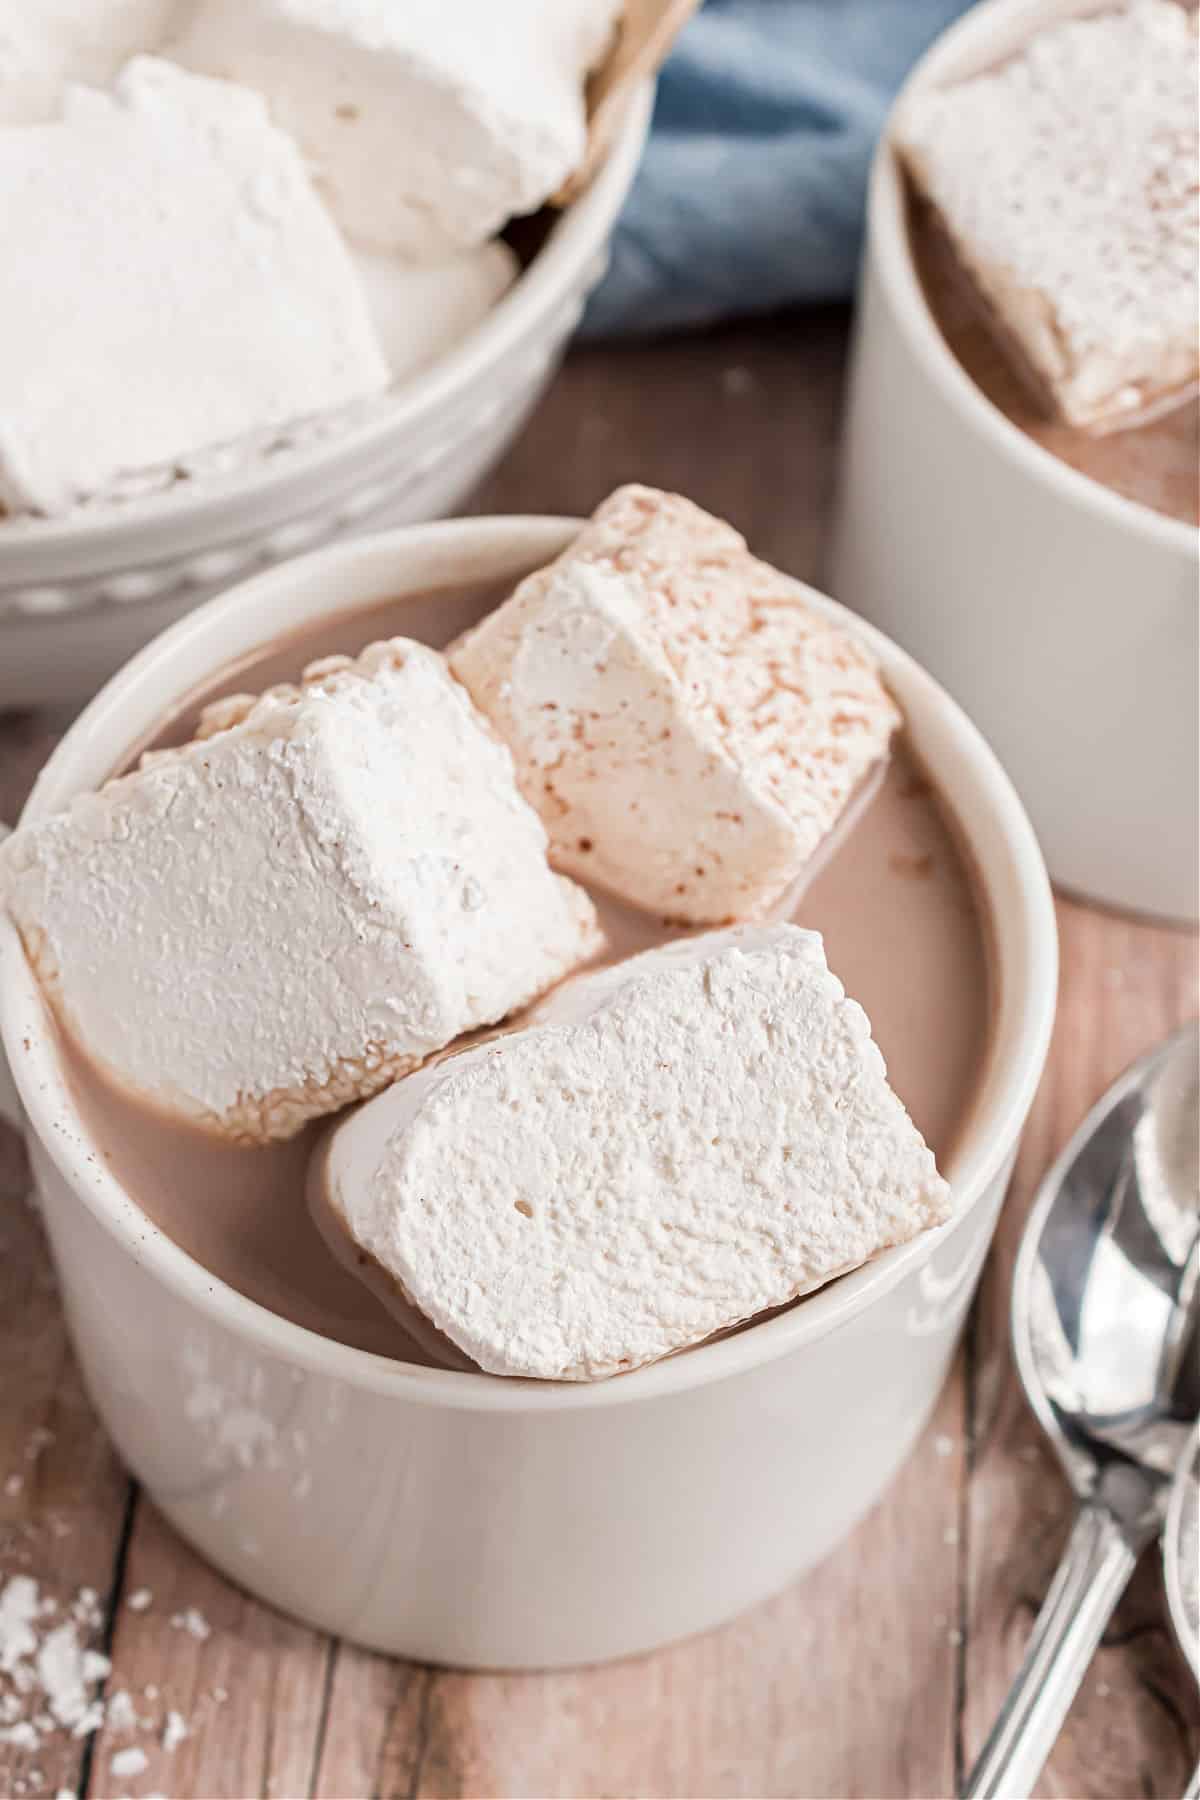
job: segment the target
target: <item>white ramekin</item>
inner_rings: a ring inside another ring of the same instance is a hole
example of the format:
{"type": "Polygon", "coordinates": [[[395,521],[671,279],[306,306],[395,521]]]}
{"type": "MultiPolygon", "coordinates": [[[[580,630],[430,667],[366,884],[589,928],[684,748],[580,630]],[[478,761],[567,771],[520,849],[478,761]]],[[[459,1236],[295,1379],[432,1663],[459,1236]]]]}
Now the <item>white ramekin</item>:
{"type": "MultiPolygon", "coordinates": [[[[1195,919],[1198,908],[1198,643],[1200,536],[1194,528],[1141,507],[1077,473],[1031,441],[983,396],[949,351],[926,304],[909,251],[901,173],[886,133],[873,167],[838,521],[830,568],[831,591],[898,639],[950,689],[995,746],[1027,806],[1056,882],[1102,902],[1180,920],[1195,919]]],[[[1097,0],[988,0],[946,33],[920,63],[897,101],[897,113],[914,92],[961,78],[1015,49],[1048,18],[1097,10],[1097,0]]]]}
{"type": "MultiPolygon", "coordinates": [[[[914,1441],[940,1389],[988,1243],[1047,1050],[1056,996],[1056,936],[1051,896],[1035,838],[1010,784],[978,733],[936,684],[885,638],[853,622],[875,650],[908,716],[913,738],[961,823],[991,912],[998,1010],[983,1094],[949,1173],[959,1202],[956,1220],[746,1332],[604,1384],[539,1384],[409,1367],[322,1339],[232,1292],[152,1226],[93,1154],[65,1083],[39,993],[12,927],[0,919],[0,1024],[28,1122],[30,1147],[72,1336],[94,1401],[121,1454],[177,1529],[237,1581],[281,1608],[369,1646],[442,1663],[497,1667],[568,1665],[630,1654],[712,1625],[775,1590],[834,1545],[879,1495],[914,1441]]],[[[42,816],[99,781],[170,705],[224,665],[300,623],[450,582],[513,579],[557,554],[578,526],[564,520],[513,517],[416,527],[356,541],[259,575],[174,626],[107,685],[67,734],[37,781],[26,816],[42,816]]]]}
{"type": "Polygon", "coordinates": [[[264,460],[254,468],[58,521],[12,520],[0,523],[0,707],[83,701],[151,637],[230,582],[287,557],[374,528],[438,518],[452,512],[499,458],[529,416],[560,360],[589,293],[605,270],[610,234],[636,171],[649,121],[654,88],[648,83],[634,95],[613,147],[595,179],[557,222],[525,273],[482,323],[427,371],[407,383],[362,424],[264,460]]]}

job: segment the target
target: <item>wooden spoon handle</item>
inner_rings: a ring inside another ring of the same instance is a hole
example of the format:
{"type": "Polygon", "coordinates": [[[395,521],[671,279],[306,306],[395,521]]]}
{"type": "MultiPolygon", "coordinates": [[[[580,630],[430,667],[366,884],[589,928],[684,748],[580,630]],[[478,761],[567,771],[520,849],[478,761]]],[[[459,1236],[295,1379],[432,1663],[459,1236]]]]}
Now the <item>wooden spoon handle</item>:
{"type": "Polygon", "coordinates": [[[699,5],[699,0],[627,0],[616,39],[606,62],[594,73],[588,85],[588,137],[582,162],[551,200],[552,206],[566,206],[587,184],[612,141],[630,91],[660,67],[680,30],[699,5]]]}

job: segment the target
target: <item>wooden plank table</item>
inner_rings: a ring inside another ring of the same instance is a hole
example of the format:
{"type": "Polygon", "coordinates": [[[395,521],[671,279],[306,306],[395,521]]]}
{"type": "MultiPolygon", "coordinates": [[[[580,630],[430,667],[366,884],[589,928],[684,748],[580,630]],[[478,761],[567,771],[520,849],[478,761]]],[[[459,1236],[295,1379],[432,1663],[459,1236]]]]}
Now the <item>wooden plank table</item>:
{"type": "MultiPolygon", "coordinates": [[[[541,1676],[471,1676],[391,1661],[327,1639],[248,1599],[184,1549],[119,1466],[91,1412],[67,1344],[37,1221],[21,1199],[25,1173],[15,1138],[0,1137],[0,1574],[28,1571],[64,1603],[84,1584],[99,1595],[94,1641],[113,1657],[107,1693],[126,1688],[153,1729],[137,1735],[148,1764],[132,1781],[110,1765],[132,1738],[108,1728],[87,1742],[62,1734],[33,1753],[0,1745],[1,1794],[384,1797],[725,1796],[939,1797],[952,1794],[1002,1699],[1064,1537],[1070,1507],[1062,1479],[1022,1402],[1007,1350],[1007,1302],[1014,1250],[1035,1183],[1091,1102],[1132,1058],[1198,1010],[1196,938],[1061,901],[1062,990],[1054,1048],[966,1340],[931,1426],[888,1495],[836,1554],[776,1599],[720,1631],[645,1659],[607,1669],[541,1676]],[[168,1706],[190,1720],[190,1735],[170,1753],[157,1740],[168,1706]],[[202,1639],[171,1624],[183,1608],[197,1607],[212,1630],[202,1639]],[[142,1587],[153,1596],[144,1611],[126,1603],[142,1587]]],[[[616,483],[635,478],[679,489],[737,522],[760,553],[802,576],[817,577],[833,479],[846,334],[843,314],[821,313],[654,347],[578,351],[518,444],[476,502],[478,510],[587,512],[616,483]]],[[[1178,1795],[1200,1751],[1196,1692],[1167,1631],[1159,1566],[1147,1557],[1099,1655],[1037,1792],[1092,1799],[1178,1795]]],[[[52,740],[52,721],[0,719],[0,816],[11,816],[52,740]]]]}

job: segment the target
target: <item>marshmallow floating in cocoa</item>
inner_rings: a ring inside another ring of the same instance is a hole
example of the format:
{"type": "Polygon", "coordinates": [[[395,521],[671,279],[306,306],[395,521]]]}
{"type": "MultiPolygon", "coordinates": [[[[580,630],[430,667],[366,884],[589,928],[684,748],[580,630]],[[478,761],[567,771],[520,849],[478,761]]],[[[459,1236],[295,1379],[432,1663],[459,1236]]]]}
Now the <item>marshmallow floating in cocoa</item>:
{"type": "Polygon", "coordinates": [[[798,1297],[948,1218],[952,1200],[931,1153],[892,1090],[866,1016],[827,967],[819,935],[779,924],[732,929],[674,943],[565,984],[536,1008],[524,1028],[454,1055],[399,1082],[335,1128],[316,1170],[322,1209],[369,1260],[377,1293],[381,1280],[481,1368],[500,1375],[588,1381],[636,1368],[798,1297]]]}
{"type": "Polygon", "coordinates": [[[93,1063],[142,1100],[221,1134],[251,1142],[289,1136],[311,1118],[373,1093],[458,1037],[527,1003],[597,950],[602,941],[588,896],[546,864],[544,829],[516,790],[510,759],[433,650],[400,638],[314,667],[304,685],[221,703],[207,712],[198,741],[150,756],[142,768],[17,831],[0,849],[0,891],[62,1024],[93,1063]]]}
{"type": "Polygon", "coordinates": [[[450,650],[451,668],[512,749],[523,791],[547,825],[554,864],[666,918],[700,924],[761,917],[804,872],[872,771],[884,760],[900,717],[870,653],[848,629],[811,604],[811,590],[752,556],[737,531],[682,498],[639,486],[615,492],[557,561],[523,581],[509,600],[450,650]]]}

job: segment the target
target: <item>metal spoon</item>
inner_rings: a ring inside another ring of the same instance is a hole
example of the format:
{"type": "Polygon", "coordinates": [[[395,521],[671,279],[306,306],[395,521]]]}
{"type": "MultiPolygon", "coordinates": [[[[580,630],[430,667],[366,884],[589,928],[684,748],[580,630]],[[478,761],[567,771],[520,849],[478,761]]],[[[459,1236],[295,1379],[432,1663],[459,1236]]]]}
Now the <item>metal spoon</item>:
{"type": "Polygon", "coordinates": [[[1027,1800],[1141,1551],[1162,1531],[1169,1487],[1190,1427],[1200,1408],[1200,1186],[1197,1135],[1200,1118],[1200,1041],[1192,1025],[1131,1067],[1089,1114],[1041,1185],[1024,1237],[1013,1280],[1012,1333],[1016,1361],[1029,1402],[1054,1446],[1081,1505],[1064,1556],[1040,1612],[1018,1676],[966,1786],[963,1800],[1027,1800]]]}
{"type": "MultiPolygon", "coordinates": [[[[1191,1437],[1176,1474],[1167,1509],[1163,1540],[1164,1577],[1169,1609],[1178,1643],[1199,1685],[1200,1681],[1200,1472],[1200,1426],[1191,1437]]],[[[1200,1793],[1200,1766],[1196,1767],[1182,1800],[1196,1800],[1200,1793]]]]}

